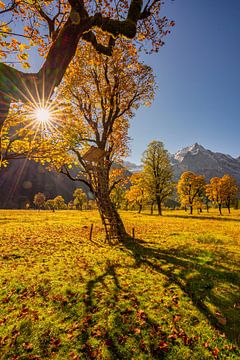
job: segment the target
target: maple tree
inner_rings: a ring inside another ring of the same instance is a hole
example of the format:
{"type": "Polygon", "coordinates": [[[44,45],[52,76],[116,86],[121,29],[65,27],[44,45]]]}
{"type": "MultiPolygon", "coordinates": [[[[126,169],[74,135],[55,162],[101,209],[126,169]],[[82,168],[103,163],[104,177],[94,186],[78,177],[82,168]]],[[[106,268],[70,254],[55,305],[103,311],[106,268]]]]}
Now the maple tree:
{"type": "Polygon", "coordinates": [[[86,203],[87,199],[87,197],[85,193],[81,188],[77,188],[76,190],[75,188],[73,195],[74,199],[73,204],[76,208],[77,209],[78,209],[82,210],[83,208],[83,204],[86,203]]]}
{"type": "Polygon", "coordinates": [[[56,196],[53,200],[54,204],[54,209],[61,210],[66,209],[67,207],[65,203],[65,202],[64,198],[60,195],[56,196]]]}
{"type": "Polygon", "coordinates": [[[90,192],[94,194],[106,232],[109,242],[111,239],[124,240],[126,233],[122,221],[111,199],[111,191],[125,179],[121,169],[112,169],[112,164],[121,162],[128,152],[128,134],[129,120],[134,115],[134,111],[142,104],[150,104],[154,94],[155,85],[151,68],[138,61],[138,55],[136,50],[131,44],[119,42],[116,46],[111,57],[92,51],[89,44],[80,48],[67,72],[60,90],[58,101],[63,105],[62,117],[57,126],[57,130],[53,131],[50,137],[55,153],[59,143],[61,151],[64,143],[65,149],[65,154],[69,159],[63,159],[64,154],[60,153],[60,157],[52,156],[50,151],[51,162],[60,171],[74,181],[80,181],[86,184],[90,192]]]}
{"type": "Polygon", "coordinates": [[[48,199],[45,203],[45,209],[49,210],[53,210],[51,211],[55,212],[55,204],[54,199],[48,199]]]}
{"type": "Polygon", "coordinates": [[[236,199],[237,191],[238,193],[238,188],[236,184],[236,180],[234,178],[227,174],[225,174],[222,178],[216,177],[211,178],[210,180],[210,184],[206,184],[206,194],[208,197],[210,201],[211,201],[218,206],[219,212],[221,216],[222,214],[222,205],[226,205],[228,209],[229,214],[230,212],[230,206],[232,202],[236,199]]]}
{"type": "Polygon", "coordinates": [[[138,208],[138,213],[140,214],[144,205],[145,204],[146,204],[150,197],[149,190],[144,173],[143,172],[139,172],[137,173],[132,175],[130,179],[130,181],[132,185],[128,191],[126,191],[125,198],[130,205],[133,206],[137,206],[138,208]]]}
{"type": "Polygon", "coordinates": [[[158,210],[158,214],[162,216],[162,205],[163,201],[167,199],[173,192],[173,184],[172,180],[173,176],[173,173],[168,154],[164,147],[163,143],[159,141],[152,141],[148,146],[146,151],[143,153],[142,162],[144,166],[144,175],[149,194],[151,194],[151,198],[157,203],[158,210]]]}
{"type": "Polygon", "coordinates": [[[204,193],[205,179],[206,178],[202,175],[197,175],[194,173],[190,171],[185,171],[181,176],[177,185],[177,191],[179,195],[181,203],[184,206],[189,206],[190,208],[190,214],[194,213],[193,212],[193,207],[195,206],[199,207],[199,204],[203,203],[202,202],[202,197],[204,193]]]}
{"type": "Polygon", "coordinates": [[[35,206],[39,209],[43,208],[45,203],[46,198],[44,194],[40,192],[36,193],[38,194],[35,194],[33,202],[35,206]]]}
{"type": "Polygon", "coordinates": [[[55,87],[59,85],[70,63],[74,56],[80,40],[90,43],[97,52],[111,56],[117,39],[120,38],[135,39],[140,45],[145,40],[151,40],[151,50],[156,51],[163,45],[163,38],[169,31],[169,27],[174,25],[173,21],[168,21],[166,17],[160,17],[161,0],[151,0],[145,2],[141,0],[124,0],[114,1],[103,0],[99,1],[91,0],[86,1],[80,0],[28,0],[13,0],[6,4],[0,1],[0,58],[6,62],[11,54],[16,53],[18,61],[22,62],[24,67],[28,67],[28,56],[27,51],[29,47],[37,46],[40,54],[44,56],[43,64],[37,73],[25,73],[14,68],[3,62],[0,63],[0,128],[8,113],[11,102],[20,100],[24,102],[46,103],[53,93],[55,87]],[[13,32],[11,26],[18,28],[18,33],[13,32]],[[97,34],[99,30],[106,35],[102,37],[97,34]]]}

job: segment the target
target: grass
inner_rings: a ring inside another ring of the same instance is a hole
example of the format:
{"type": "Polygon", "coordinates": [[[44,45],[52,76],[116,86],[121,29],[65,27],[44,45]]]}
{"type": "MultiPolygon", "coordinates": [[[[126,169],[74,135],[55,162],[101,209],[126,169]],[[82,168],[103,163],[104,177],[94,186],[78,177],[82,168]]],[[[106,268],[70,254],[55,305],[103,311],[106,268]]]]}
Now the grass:
{"type": "Polygon", "coordinates": [[[121,212],[122,217],[129,233],[135,228],[135,239],[130,238],[125,244],[111,247],[103,242],[104,235],[97,212],[59,211],[54,213],[46,211],[16,211],[0,210],[0,359],[24,360],[31,359],[163,359],[240,359],[240,352],[238,346],[240,338],[239,259],[240,227],[240,210],[221,217],[214,211],[191,217],[182,211],[166,212],[163,217],[136,214],[132,212],[121,212]],[[94,223],[93,239],[89,241],[90,223],[94,223]]]}

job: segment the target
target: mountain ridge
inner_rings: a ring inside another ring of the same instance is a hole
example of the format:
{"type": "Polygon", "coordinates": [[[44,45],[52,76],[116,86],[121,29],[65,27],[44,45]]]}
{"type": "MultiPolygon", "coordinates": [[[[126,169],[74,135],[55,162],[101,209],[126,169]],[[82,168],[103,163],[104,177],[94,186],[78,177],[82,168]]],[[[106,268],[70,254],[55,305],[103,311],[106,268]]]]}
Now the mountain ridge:
{"type": "MultiPolygon", "coordinates": [[[[192,171],[205,176],[207,181],[214,176],[221,177],[226,173],[236,178],[237,182],[240,183],[240,156],[235,158],[230,155],[219,152],[214,152],[204,147],[196,142],[196,143],[177,151],[175,154],[169,154],[171,165],[172,163],[174,174],[174,178],[176,181],[180,177],[182,172],[187,171],[192,171]]],[[[128,169],[131,171],[136,172],[136,169],[140,170],[142,168],[141,165],[137,165],[132,163],[133,167],[128,169]]]]}

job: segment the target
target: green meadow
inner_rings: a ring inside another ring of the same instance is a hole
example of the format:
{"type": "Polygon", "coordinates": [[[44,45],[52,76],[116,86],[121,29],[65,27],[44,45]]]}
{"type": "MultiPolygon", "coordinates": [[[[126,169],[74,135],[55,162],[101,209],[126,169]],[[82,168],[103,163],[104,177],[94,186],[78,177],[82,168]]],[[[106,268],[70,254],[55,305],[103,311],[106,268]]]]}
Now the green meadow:
{"type": "Polygon", "coordinates": [[[229,216],[225,210],[221,218],[216,211],[190,216],[183,211],[166,211],[163,217],[151,216],[146,212],[140,215],[133,212],[120,212],[129,234],[134,230],[135,236],[124,243],[111,246],[104,242],[104,234],[97,211],[29,211],[0,210],[0,359],[22,360],[33,359],[82,359],[192,359],[240,359],[240,352],[238,346],[240,338],[240,275],[239,271],[240,211],[235,210],[229,216]],[[94,223],[92,239],[89,239],[90,225],[94,223]]]}

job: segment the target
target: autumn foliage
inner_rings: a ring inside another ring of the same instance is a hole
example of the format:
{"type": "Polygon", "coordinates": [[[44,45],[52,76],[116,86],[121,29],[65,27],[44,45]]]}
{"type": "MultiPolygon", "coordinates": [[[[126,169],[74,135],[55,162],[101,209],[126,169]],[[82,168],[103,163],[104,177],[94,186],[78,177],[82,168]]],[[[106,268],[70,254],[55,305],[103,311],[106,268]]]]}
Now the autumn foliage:
{"type": "Polygon", "coordinates": [[[129,2],[125,0],[121,0],[117,2],[104,0],[100,1],[90,0],[86,2],[73,0],[27,1],[13,0],[7,4],[0,2],[0,14],[2,18],[0,22],[0,57],[6,63],[0,63],[0,127],[5,121],[11,102],[20,100],[24,102],[47,103],[54,92],[55,87],[59,85],[68,67],[74,56],[80,40],[89,43],[99,53],[111,56],[117,39],[135,39],[137,44],[141,47],[144,40],[150,40],[152,51],[158,51],[159,47],[163,45],[163,37],[168,34],[169,28],[175,24],[164,17],[160,18],[160,10],[162,1],[150,1],[144,4],[140,1],[133,0],[129,2]],[[40,55],[45,56],[41,69],[36,73],[24,73],[6,64],[8,60],[12,61],[12,56],[16,55],[18,61],[22,63],[24,67],[29,67],[27,51],[31,47],[37,47],[40,55]]]}
{"type": "Polygon", "coordinates": [[[200,175],[196,175],[195,173],[188,171],[182,174],[178,183],[177,188],[181,203],[184,206],[189,206],[190,208],[190,214],[194,213],[193,212],[193,208],[196,204],[201,203],[202,199],[201,198],[204,192],[205,180],[204,176],[200,175]]]}
{"type": "Polygon", "coordinates": [[[227,206],[229,214],[230,212],[230,207],[232,203],[236,200],[236,196],[238,192],[238,187],[234,178],[229,175],[225,174],[222,178],[215,177],[210,180],[210,184],[206,185],[206,194],[211,201],[218,206],[219,211],[222,216],[222,207],[223,205],[227,206]]]}

